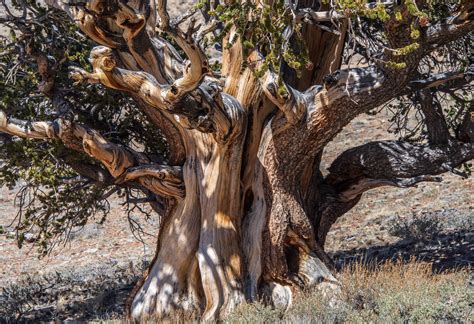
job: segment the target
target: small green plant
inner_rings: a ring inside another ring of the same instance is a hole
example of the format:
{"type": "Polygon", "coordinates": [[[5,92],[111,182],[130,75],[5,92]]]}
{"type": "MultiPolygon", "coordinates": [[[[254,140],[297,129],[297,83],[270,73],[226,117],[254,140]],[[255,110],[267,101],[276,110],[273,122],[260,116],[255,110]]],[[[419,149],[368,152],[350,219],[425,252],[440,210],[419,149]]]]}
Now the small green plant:
{"type": "Polygon", "coordinates": [[[424,212],[426,213],[414,214],[409,218],[404,218],[398,217],[389,229],[389,233],[394,236],[404,239],[418,241],[423,241],[430,240],[436,237],[441,232],[442,228],[442,224],[438,216],[432,213],[424,212]]]}

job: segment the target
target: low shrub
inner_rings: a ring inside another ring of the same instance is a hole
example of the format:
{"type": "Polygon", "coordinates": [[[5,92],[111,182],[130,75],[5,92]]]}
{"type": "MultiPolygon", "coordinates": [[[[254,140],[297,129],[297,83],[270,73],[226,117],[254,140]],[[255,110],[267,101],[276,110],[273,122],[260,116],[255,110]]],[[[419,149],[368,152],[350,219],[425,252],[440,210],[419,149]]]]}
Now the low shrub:
{"type": "Polygon", "coordinates": [[[413,214],[413,216],[408,218],[397,217],[394,222],[388,229],[390,235],[403,239],[417,241],[427,241],[432,239],[439,235],[443,228],[443,225],[439,217],[436,213],[428,212],[423,212],[419,214],[413,214]]]}
{"type": "Polygon", "coordinates": [[[127,266],[118,266],[110,264],[95,268],[77,269],[70,271],[65,271],[34,277],[28,276],[11,283],[0,290],[0,322],[21,322],[63,320],[70,319],[83,320],[99,316],[114,317],[122,317],[124,302],[128,294],[142,274],[148,263],[144,262],[135,265],[131,264],[127,266]]]}

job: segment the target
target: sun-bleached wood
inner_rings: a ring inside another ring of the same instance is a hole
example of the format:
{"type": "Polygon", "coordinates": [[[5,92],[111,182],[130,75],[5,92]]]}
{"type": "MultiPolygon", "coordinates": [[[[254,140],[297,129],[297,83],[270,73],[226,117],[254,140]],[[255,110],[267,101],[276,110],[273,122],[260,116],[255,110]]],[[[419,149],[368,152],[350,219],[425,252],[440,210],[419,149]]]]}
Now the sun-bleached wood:
{"type": "MultiPolygon", "coordinates": [[[[341,69],[342,54],[347,37],[350,17],[332,10],[327,4],[300,1],[308,8],[295,11],[295,19],[303,23],[302,36],[306,42],[311,63],[298,79],[291,69],[283,67],[280,74],[269,69],[261,78],[255,76],[264,55],[254,49],[249,56],[243,56],[242,43],[234,26],[223,40],[221,76],[211,71],[207,56],[199,44],[204,34],[215,29],[214,21],[201,28],[195,23],[194,12],[183,15],[189,18],[187,25],[169,17],[166,0],[144,1],[89,0],[82,6],[73,6],[59,0],[45,0],[49,5],[66,12],[86,35],[98,44],[90,53],[92,73],[80,67],[71,68],[70,76],[77,83],[96,83],[129,94],[166,138],[171,152],[166,163],[156,163],[144,154],[110,142],[100,134],[87,126],[60,119],[51,122],[14,120],[0,111],[0,131],[26,138],[56,140],[101,162],[104,168],[98,171],[76,165],[72,167],[101,181],[121,186],[140,186],[165,200],[155,256],[146,274],[133,291],[127,304],[129,319],[138,322],[151,318],[162,319],[179,310],[197,310],[204,320],[220,319],[244,301],[262,298],[285,310],[291,305],[293,290],[322,283],[335,289],[339,287],[331,260],[323,249],[330,226],[358,202],[365,191],[382,186],[408,187],[423,181],[439,181],[437,176],[472,158],[474,150],[470,135],[470,119],[455,139],[439,123],[431,122],[433,136],[427,145],[415,145],[403,142],[373,142],[345,152],[334,161],[326,177],[319,171],[323,149],[352,119],[400,95],[466,79],[467,73],[455,72],[424,80],[416,73],[420,60],[432,50],[472,31],[474,27],[472,5],[465,0],[450,20],[427,27],[420,39],[420,46],[404,58],[405,67],[395,69],[383,64],[341,69]],[[187,57],[181,58],[177,50],[159,34],[166,33],[187,57]],[[334,22],[330,28],[323,22],[334,22]]],[[[410,44],[411,17],[405,7],[401,19],[391,19],[384,24],[388,44],[394,49],[410,44]]],[[[392,51],[381,53],[382,61],[401,61],[392,51]]],[[[426,104],[423,112],[432,119],[444,118],[426,104]]],[[[45,94],[50,83],[44,82],[45,94]]]]}

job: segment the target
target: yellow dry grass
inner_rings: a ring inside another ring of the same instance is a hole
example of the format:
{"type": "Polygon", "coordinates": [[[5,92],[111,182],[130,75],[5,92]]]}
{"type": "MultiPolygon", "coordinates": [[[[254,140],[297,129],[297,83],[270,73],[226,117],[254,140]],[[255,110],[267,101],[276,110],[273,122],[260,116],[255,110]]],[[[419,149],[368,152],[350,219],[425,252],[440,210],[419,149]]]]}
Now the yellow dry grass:
{"type": "Polygon", "coordinates": [[[419,322],[427,323],[436,322],[474,322],[473,310],[474,288],[469,284],[470,274],[467,269],[460,269],[436,274],[432,272],[432,264],[420,262],[413,260],[407,262],[399,261],[368,265],[360,263],[347,266],[339,273],[339,279],[342,285],[341,292],[330,297],[324,295],[317,289],[308,290],[296,296],[293,305],[286,313],[266,307],[260,304],[248,304],[241,307],[226,320],[230,322],[270,323],[274,322],[295,323],[317,323],[321,322],[368,323],[419,322]],[[332,307],[328,306],[330,298],[333,303],[332,307]]]}
{"type": "MultiPolygon", "coordinates": [[[[369,264],[357,263],[345,266],[337,276],[342,285],[341,291],[330,296],[315,288],[297,294],[292,305],[288,311],[284,312],[259,303],[244,304],[222,322],[229,323],[383,323],[474,323],[474,288],[470,282],[472,276],[469,269],[456,269],[441,273],[432,273],[432,264],[421,262],[412,259],[407,261],[400,260],[378,264],[369,264]]],[[[150,323],[199,323],[197,312],[177,312],[167,319],[161,320],[151,317],[143,322],[150,323]]],[[[122,321],[99,320],[100,323],[117,323],[122,321]]]]}

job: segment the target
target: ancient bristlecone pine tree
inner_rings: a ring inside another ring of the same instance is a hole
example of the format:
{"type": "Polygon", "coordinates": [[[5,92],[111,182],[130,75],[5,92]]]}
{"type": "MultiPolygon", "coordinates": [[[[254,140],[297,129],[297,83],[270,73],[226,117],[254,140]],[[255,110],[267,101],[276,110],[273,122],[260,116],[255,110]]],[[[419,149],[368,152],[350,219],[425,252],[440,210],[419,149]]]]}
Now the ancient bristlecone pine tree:
{"type": "MultiPolygon", "coordinates": [[[[23,54],[35,58],[42,79],[41,90],[58,108],[56,118],[46,121],[24,121],[0,112],[0,131],[14,136],[50,140],[102,163],[81,165],[80,160],[70,161],[70,166],[90,183],[137,189],[147,193],[146,201],[161,217],[156,253],[148,272],[131,295],[128,312],[131,319],[139,321],[151,316],[161,317],[179,310],[200,310],[203,319],[222,318],[242,302],[264,296],[281,304],[289,303],[295,290],[323,282],[337,284],[330,258],[323,250],[326,237],[333,223],[357,204],[365,190],[382,186],[410,187],[422,181],[440,181],[436,175],[453,170],[474,157],[471,94],[458,95],[456,91],[471,86],[472,62],[469,52],[453,60],[466,60],[466,65],[451,63],[452,70],[429,64],[429,58],[440,57],[439,50],[459,41],[469,44],[474,26],[474,2],[468,0],[444,2],[418,0],[392,1],[232,1],[199,3],[188,13],[173,19],[169,17],[166,0],[87,0],[83,2],[47,0],[48,5],[65,12],[84,34],[97,44],[90,52],[91,73],[77,66],[70,69],[70,77],[78,87],[93,83],[117,90],[132,98],[148,120],[165,138],[168,152],[165,156],[112,141],[92,123],[74,120],[75,109],[51,78],[53,67],[61,64],[29,46],[23,54]],[[326,177],[320,170],[322,150],[351,120],[394,99],[404,97],[417,98],[425,139],[371,142],[346,151],[333,161],[326,177]],[[437,95],[441,90],[460,99],[454,115],[445,116],[437,95]],[[364,60],[362,64],[354,64],[354,56],[364,60]],[[350,65],[342,60],[351,56],[350,65]],[[444,14],[435,11],[443,6],[444,14]]],[[[30,19],[20,12],[16,22],[30,19]]],[[[139,132],[140,124],[129,125],[139,132]]]]}

